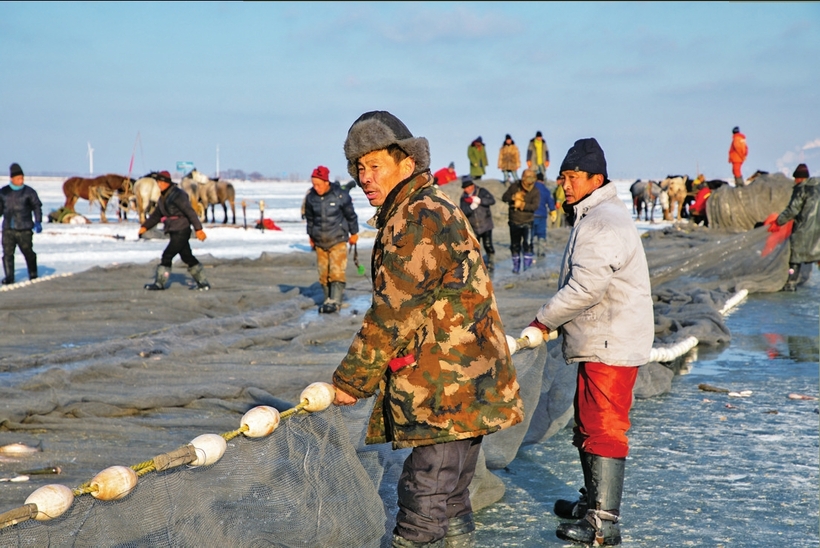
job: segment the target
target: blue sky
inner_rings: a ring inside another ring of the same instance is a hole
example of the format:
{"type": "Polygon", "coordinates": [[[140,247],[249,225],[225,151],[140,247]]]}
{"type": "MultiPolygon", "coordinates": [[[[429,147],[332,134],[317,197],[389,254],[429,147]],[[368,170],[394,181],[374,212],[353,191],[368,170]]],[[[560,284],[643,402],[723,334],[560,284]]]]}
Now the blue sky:
{"type": "Polygon", "coordinates": [[[665,3],[405,2],[349,3],[226,2],[221,3],[0,3],[0,163],[19,162],[27,172],[88,172],[87,142],[94,146],[94,172],[127,172],[138,132],[134,174],[154,169],[174,170],[177,161],[192,161],[202,172],[215,173],[217,144],[221,166],[272,175],[300,174],[304,179],[317,164],[329,166],[332,177],[348,178],[342,146],[350,124],[365,110],[388,110],[402,119],[414,134],[429,138],[434,170],[454,160],[458,173],[467,171],[466,147],[479,134],[488,145],[492,177],[503,135],[510,132],[522,151],[538,129],[544,133],[554,162],[547,175],[553,179],[568,148],[577,138],[596,136],[605,151],[612,178],[661,178],[668,174],[704,172],[708,178],[731,178],[727,152],[735,124],[746,134],[750,152],[743,171],[793,169],[801,159],[820,174],[820,3],[665,3]]]}

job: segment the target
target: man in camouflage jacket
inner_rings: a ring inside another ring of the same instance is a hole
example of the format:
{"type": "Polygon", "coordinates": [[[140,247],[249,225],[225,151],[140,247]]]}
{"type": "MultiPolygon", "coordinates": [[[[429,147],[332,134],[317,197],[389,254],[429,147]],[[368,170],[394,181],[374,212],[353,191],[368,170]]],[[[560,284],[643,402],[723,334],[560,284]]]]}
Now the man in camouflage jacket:
{"type": "Polygon", "coordinates": [[[523,421],[523,405],[489,276],[481,259],[480,248],[461,210],[436,187],[429,172],[429,152],[426,138],[414,138],[404,124],[387,111],[366,112],[351,126],[345,146],[349,170],[378,212],[372,223],[379,229],[372,255],[373,301],[347,354],[333,375],[337,405],[352,404],[359,398],[377,396],[366,437],[366,443],[392,442],[394,448],[413,447],[398,484],[399,508],[393,540],[393,547],[440,546],[448,545],[471,546],[474,532],[468,487],[473,476],[482,436],[523,421]]]}

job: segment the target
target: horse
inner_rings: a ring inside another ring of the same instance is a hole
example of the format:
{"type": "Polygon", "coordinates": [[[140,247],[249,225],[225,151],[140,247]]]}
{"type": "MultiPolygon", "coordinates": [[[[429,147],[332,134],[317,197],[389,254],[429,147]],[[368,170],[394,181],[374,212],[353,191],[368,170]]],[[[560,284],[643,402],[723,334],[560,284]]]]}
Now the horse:
{"type": "Polygon", "coordinates": [[[115,193],[127,194],[131,187],[131,180],[127,177],[115,174],[107,174],[91,179],[79,177],[73,177],[66,180],[63,185],[63,190],[66,200],[64,207],[74,210],[77,200],[81,198],[88,200],[90,205],[95,201],[99,201],[101,206],[100,219],[102,223],[107,223],[105,211],[109,201],[115,193]]]}
{"type": "Polygon", "coordinates": [[[636,213],[636,220],[640,220],[641,211],[643,210],[644,214],[644,220],[654,223],[654,210],[662,193],[662,189],[658,183],[654,181],[643,181],[638,179],[631,185],[630,190],[633,200],[633,212],[636,213]]]}
{"type": "Polygon", "coordinates": [[[140,224],[144,224],[146,217],[149,216],[156,206],[158,202],[161,192],[158,184],[155,178],[153,178],[154,172],[149,174],[137,180],[134,184],[133,192],[136,199],[136,209],[139,216],[140,224]]]}
{"type": "Polygon", "coordinates": [[[684,204],[687,194],[687,182],[690,178],[685,175],[668,175],[660,184],[661,188],[666,191],[669,199],[669,208],[665,220],[672,220],[673,203],[676,210],[676,220],[683,220],[683,210],[684,204]]]}
{"type": "Polygon", "coordinates": [[[210,205],[211,213],[211,222],[216,222],[215,215],[215,205],[218,204],[222,205],[224,214],[223,224],[227,224],[228,218],[228,210],[226,202],[230,204],[232,215],[232,224],[236,224],[235,201],[235,190],[233,186],[230,182],[214,180],[209,180],[207,183],[198,185],[198,196],[204,210],[206,223],[208,219],[208,208],[210,205]]]}
{"type": "Polygon", "coordinates": [[[204,214],[204,210],[203,206],[198,198],[198,184],[190,177],[186,175],[179,184],[180,188],[186,192],[189,198],[191,205],[199,218],[203,220],[204,214]]]}

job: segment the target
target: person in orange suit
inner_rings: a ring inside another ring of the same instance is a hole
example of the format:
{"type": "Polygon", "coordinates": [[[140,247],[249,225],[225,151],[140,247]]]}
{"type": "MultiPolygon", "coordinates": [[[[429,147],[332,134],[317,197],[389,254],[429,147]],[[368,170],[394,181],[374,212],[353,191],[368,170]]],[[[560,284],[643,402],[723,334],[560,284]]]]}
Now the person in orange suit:
{"type": "Polygon", "coordinates": [[[732,129],[733,136],[731,145],[729,151],[729,157],[728,161],[733,165],[733,174],[735,182],[735,186],[744,186],[744,181],[741,172],[741,167],[745,160],[748,154],[748,148],[745,135],[741,132],[737,126],[732,129]]]}

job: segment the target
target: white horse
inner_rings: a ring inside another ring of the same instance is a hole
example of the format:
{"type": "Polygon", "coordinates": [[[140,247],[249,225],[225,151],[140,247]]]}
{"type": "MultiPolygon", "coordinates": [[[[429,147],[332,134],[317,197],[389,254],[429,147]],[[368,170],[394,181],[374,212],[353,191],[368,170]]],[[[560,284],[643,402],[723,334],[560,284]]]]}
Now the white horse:
{"type": "Polygon", "coordinates": [[[140,224],[144,223],[147,216],[151,214],[158,202],[160,195],[160,189],[156,180],[149,176],[145,176],[136,181],[133,186],[133,190],[136,200],[136,208],[139,214],[140,224]]]}

